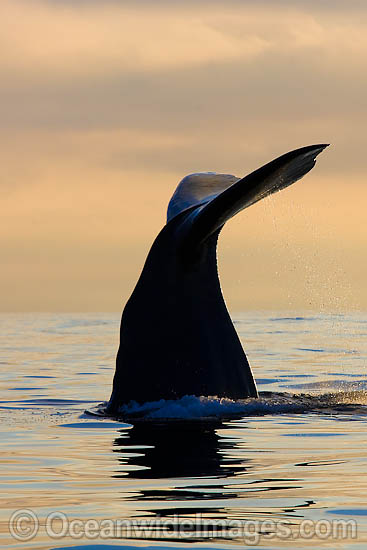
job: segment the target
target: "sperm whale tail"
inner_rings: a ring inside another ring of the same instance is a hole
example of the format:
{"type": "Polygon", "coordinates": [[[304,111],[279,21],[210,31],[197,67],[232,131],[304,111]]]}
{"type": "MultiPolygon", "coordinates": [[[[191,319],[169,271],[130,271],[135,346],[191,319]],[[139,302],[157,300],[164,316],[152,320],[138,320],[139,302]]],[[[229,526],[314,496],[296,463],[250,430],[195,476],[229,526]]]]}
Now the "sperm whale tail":
{"type": "Polygon", "coordinates": [[[168,205],[167,222],[181,212],[195,207],[186,221],[187,238],[192,245],[199,244],[221,227],[231,218],[239,212],[266,197],[282,190],[299,180],[313,168],[316,162],[316,157],[330,144],[317,144],[294,150],[279,157],[246,176],[242,178],[227,174],[206,173],[194,174],[187,176],[180,182],[168,205]]]}
{"type": "Polygon", "coordinates": [[[283,155],[243,178],[225,174],[205,173],[186,176],[179,184],[168,206],[167,223],[154,241],[137,284],[125,307],[121,320],[120,342],[111,397],[106,410],[111,414],[130,401],[143,402],[177,398],[187,395],[228,397],[234,399],[258,396],[256,387],[249,364],[226,307],[221,291],[217,270],[216,250],[218,234],[225,223],[237,213],[265,197],[290,185],[305,175],[314,166],[316,157],[327,145],[321,144],[302,148],[283,155]]]}

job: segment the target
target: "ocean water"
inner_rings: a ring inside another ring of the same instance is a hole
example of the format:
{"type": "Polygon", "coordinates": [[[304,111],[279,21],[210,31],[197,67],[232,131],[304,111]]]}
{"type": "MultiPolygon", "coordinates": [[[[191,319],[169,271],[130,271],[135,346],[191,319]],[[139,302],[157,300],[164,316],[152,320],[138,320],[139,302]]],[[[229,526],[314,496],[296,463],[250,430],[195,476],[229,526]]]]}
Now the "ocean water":
{"type": "Polygon", "coordinates": [[[335,315],[246,313],[234,319],[257,381],[261,399],[238,402],[214,398],[185,397],[178,402],[159,402],[126,407],[120,419],[98,417],[99,404],[109,398],[118,342],[119,314],[1,314],[0,398],[1,438],[1,545],[20,549],[81,548],[267,548],[302,548],[363,549],[367,542],[367,371],[367,315],[335,315]]]}

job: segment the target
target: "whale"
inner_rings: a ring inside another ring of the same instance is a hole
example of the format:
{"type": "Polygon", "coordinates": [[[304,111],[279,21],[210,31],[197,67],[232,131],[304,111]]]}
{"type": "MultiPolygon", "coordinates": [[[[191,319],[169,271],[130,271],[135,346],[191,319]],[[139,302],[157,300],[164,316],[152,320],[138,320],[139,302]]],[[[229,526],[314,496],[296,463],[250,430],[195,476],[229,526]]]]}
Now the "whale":
{"type": "Polygon", "coordinates": [[[275,159],[242,178],[231,175],[211,172],[191,174],[182,179],[169,202],[166,223],[152,244],[139,279],[123,310],[120,329],[120,340],[111,396],[106,406],[106,413],[116,414],[122,406],[132,402],[142,403],[166,399],[178,399],[186,395],[223,397],[234,399],[256,398],[258,394],[252,371],[224,301],[219,280],[217,264],[217,240],[223,225],[239,212],[272,194],[281,191],[301,178],[313,168],[317,157],[329,144],[317,144],[293,150],[275,159]]]}

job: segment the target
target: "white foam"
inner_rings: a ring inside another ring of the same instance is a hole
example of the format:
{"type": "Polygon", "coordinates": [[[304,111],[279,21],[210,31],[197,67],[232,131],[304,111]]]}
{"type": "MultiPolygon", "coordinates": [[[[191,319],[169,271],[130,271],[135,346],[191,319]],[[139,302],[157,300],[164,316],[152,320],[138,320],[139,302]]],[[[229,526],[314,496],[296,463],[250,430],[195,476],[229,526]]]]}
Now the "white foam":
{"type": "Polygon", "coordinates": [[[245,416],[290,413],[299,413],[309,410],[331,408],[344,405],[346,407],[357,404],[366,405],[366,392],[346,392],[330,393],[321,395],[263,392],[258,399],[250,398],[242,400],[232,400],[227,398],[195,396],[188,395],[176,400],[161,400],[153,402],[148,402],[141,405],[133,401],[120,408],[119,414],[123,417],[153,419],[185,419],[226,418],[240,416],[245,416]]]}
{"type": "Polygon", "coordinates": [[[120,409],[121,413],[130,416],[141,414],[146,418],[175,418],[179,419],[216,417],[236,414],[243,412],[244,406],[243,401],[235,401],[226,398],[210,397],[200,397],[188,395],[176,400],[161,400],[153,402],[148,402],[141,405],[133,401],[120,409]]]}

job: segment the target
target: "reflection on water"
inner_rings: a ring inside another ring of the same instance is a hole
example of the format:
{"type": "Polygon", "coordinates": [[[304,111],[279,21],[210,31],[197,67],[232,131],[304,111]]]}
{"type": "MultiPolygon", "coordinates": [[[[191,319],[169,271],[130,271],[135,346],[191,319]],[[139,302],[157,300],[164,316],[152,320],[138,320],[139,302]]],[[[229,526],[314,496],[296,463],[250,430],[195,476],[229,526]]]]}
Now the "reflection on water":
{"type": "MultiPolygon", "coordinates": [[[[5,545],[12,543],[7,523],[14,510],[26,507],[37,512],[41,524],[37,537],[27,542],[18,541],[18,548],[73,548],[88,544],[118,545],[125,548],[138,546],[187,547],[187,543],[207,548],[258,547],[269,549],[297,548],[363,549],[367,533],[366,422],[365,405],[326,409],[316,412],[307,407],[297,411],[270,408],[262,414],[247,409],[246,416],[229,420],[137,420],[126,422],[88,416],[83,411],[108,397],[112,375],[118,316],[63,316],[3,317],[4,344],[2,358],[0,419],[2,475],[1,535],[5,545]],[[143,522],[144,529],[121,533],[130,539],[77,537],[49,538],[45,530],[46,518],[54,511],[62,511],[69,519],[143,522]],[[357,519],[358,539],[300,537],[300,527],[304,520],[330,521],[357,519]],[[243,532],[233,529],[234,522],[252,522],[252,538],[245,538],[243,532]],[[284,539],[276,531],[276,522],[282,522],[289,526],[290,534],[284,539]]],[[[355,391],[363,391],[367,382],[364,370],[367,351],[366,325],[361,317],[338,318],[335,333],[330,332],[330,318],[294,319],[255,315],[238,318],[237,328],[242,336],[247,335],[246,348],[257,372],[261,372],[260,390],[314,392],[322,400],[326,390],[338,391],[339,381],[343,380],[355,391]],[[325,325],[329,330],[324,352],[319,338],[325,325]]]]}
{"type": "MultiPolygon", "coordinates": [[[[227,467],[224,458],[221,462],[221,455],[219,449],[219,439],[215,427],[220,423],[207,423],[185,421],[172,423],[146,423],[142,421],[134,426],[128,432],[128,438],[126,442],[126,436],[117,438],[114,443],[116,455],[121,465],[121,472],[114,477],[121,477],[126,475],[125,465],[131,461],[135,465],[141,468],[129,473],[130,477],[149,479],[181,478],[226,475],[232,475],[234,471],[232,467],[227,467]],[[130,459],[128,453],[137,449],[140,449],[140,456],[133,453],[130,459]]],[[[241,465],[241,460],[237,459],[237,463],[241,465]]]]}
{"type": "MultiPolygon", "coordinates": [[[[242,433],[236,436],[231,430],[231,423],[225,425],[218,422],[210,422],[185,421],[172,423],[141,423],[135,426],[125,434],[114,441],[116,456],[121,466],[113,477],[123,478],[127,475],[132,479],[157,480],[166,480],[166,485],[152,488],[148,483],[129,499],[138,501],[140,514],[148,514],[157,517],[178,517],[191,518],[198,514],[206,523],[214,518],[240,517],[241,509],[238,505],[244,494],[248,497],[253,493],[294,488],[296,480],[266,478],[265,480],[253,479],[252,464],[251,452],[242,433]],[[128,468],[133,464],[134,468],[128,468]]],[[[244,423],[240,428],[244,434],[247,428],[244,423]]]]}

